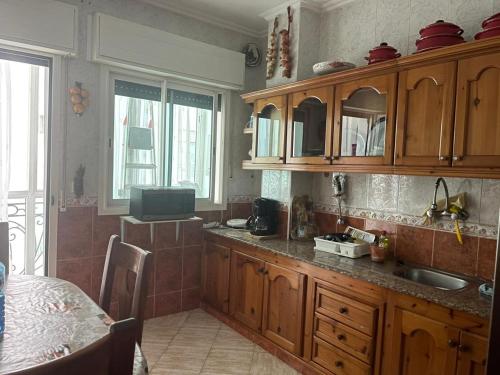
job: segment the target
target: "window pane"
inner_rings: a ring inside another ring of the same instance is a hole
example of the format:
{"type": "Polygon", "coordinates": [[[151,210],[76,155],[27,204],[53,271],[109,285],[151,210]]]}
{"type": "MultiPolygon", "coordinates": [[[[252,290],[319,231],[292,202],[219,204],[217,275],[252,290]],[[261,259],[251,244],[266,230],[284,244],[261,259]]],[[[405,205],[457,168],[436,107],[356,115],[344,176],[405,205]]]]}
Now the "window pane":
{"type": "Polygon", "coordinates": [[[114,130],[113,177],[113,199],[129,199],[130,186],[154,186],[159,184],[160,173],[157,162],[160,156],[159,131],[160,131],[161,89],[158,87],[117,80],[115,84],[114,107],[114,130]]]}
{"type": "Polygon", "coordinates": [[[169,121],[169,126],[167,138],[169,154],[167,156],[171,162],[165,164],[170,164],[170,185],[187,187],[195,189],[197,198],[210,198],[210,192],[212,165],[213,110],[214,106],[214,97],[195,93],[169,89],[167,93],[168,102],[167,117],[169,121]]]}

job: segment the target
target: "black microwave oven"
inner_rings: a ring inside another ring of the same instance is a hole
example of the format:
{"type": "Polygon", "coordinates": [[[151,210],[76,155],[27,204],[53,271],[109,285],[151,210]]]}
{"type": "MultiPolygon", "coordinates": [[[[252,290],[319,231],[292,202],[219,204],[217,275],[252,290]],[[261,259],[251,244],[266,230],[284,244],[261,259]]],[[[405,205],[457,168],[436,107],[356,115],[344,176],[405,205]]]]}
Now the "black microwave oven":
{"type": "Polygon", "coordinates": [[[187,219],[193,217],[195,213],[195,190],[193,189],[178,187],[132,187],[130,191],[130,209],[129,214],[137,219],[144,221],[155,221],[166,220],[187,219]]]}

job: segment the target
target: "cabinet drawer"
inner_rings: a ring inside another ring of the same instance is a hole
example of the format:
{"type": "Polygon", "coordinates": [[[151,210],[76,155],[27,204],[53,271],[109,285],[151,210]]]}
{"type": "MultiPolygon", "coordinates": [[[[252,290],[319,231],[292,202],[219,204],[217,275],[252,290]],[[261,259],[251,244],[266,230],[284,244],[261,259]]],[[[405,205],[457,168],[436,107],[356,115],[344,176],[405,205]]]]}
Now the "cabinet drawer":
{"type": "Polygon", "coordinates": [[[378,312],[377,308],[355,301],[349,298],[318,286],[316,292],[316,311],[326,316],[345,324],[350,327],[354,328],[368,335],[373,336],[377,318],[378,312]]]}
{"type": "Polygon", "coordinates": [[[337,375],[369,375],[371,371],[371,367],[356,359],[339,349],[316,337],[313,338],[313,348],[312,359],[315,363],[337,375]]]}
{"type": "Polygon", "coordinates": [[[318,337],[367,363],[371,363],[373,352],[373,341],[371,337],[355,330],[339,322],[316,313],[315,319],[314,334],[318,337]]]}

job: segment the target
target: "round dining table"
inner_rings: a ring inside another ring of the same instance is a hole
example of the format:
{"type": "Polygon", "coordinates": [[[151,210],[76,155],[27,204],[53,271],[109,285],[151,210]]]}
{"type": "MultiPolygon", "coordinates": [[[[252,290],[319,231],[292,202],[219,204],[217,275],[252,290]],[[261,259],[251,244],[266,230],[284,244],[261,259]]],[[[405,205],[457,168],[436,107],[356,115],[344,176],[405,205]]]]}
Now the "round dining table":
{"type": "MultiPolygon", "coordinates": [[[[5,293],[5,330],[3,335],[0,339],[0,375],[36,366],[85,348],[108,334],[110,325],[113,321],[97,304],[80,289],[72,283],[61,279],[38,276],[16,275],[11,275],[7,277],[5,293]]],[[[146,361],[137,345],[134,363],[134,375],[139,375],[148,373],[146,361]]]]}

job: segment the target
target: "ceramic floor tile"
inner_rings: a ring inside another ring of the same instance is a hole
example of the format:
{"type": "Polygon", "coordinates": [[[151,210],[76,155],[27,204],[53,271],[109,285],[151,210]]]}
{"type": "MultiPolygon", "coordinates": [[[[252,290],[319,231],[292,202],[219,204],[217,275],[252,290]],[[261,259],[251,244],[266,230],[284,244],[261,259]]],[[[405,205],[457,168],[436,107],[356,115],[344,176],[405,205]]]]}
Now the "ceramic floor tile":
{"type": "Polygon", "coordinates": [[[252,375],[299,375],[299,373],[293,369],[277,358],[268,353],[255,352],[253,356],[251,368],[250,373],[252,375]]]}
{"type": "Polygon", "coordinates": [[[143,340],[142,348],[148,361],[151,375],[192,375],[196,374],[213,375],[238,375],[242,374],[277,375],[297,375],[298,373],[281,361],[247,339],[234,330],[200,309],[147,320],[144,325],[143,340]]]}
{"type": "Polygon", "coordinates": [[[244,351],[224,349],[212,349],[209,354],[204,365],[201,374],[218,374],[222,375],[231,374],[237,375],[238,374],[248,374],[250,369],[253,355],[253,351],[244,351]]]}
{"type": "Polygon", "coordinates": [[[212,347],[214,349],[232,349],[246,351],[253,351],[255,348],[255,344],[241,335],[237,332],[233,330],[228,327],[228,329],[221,328],[218,332],[212,347]]]}
{"type": "Polygon", "coordinates": [[[153,367],[156,370],[180,370],[196,372],[200,372],[210,351],[210,348],[199,348],[177,347],[169,347],[167,350],[153,367]]]}

